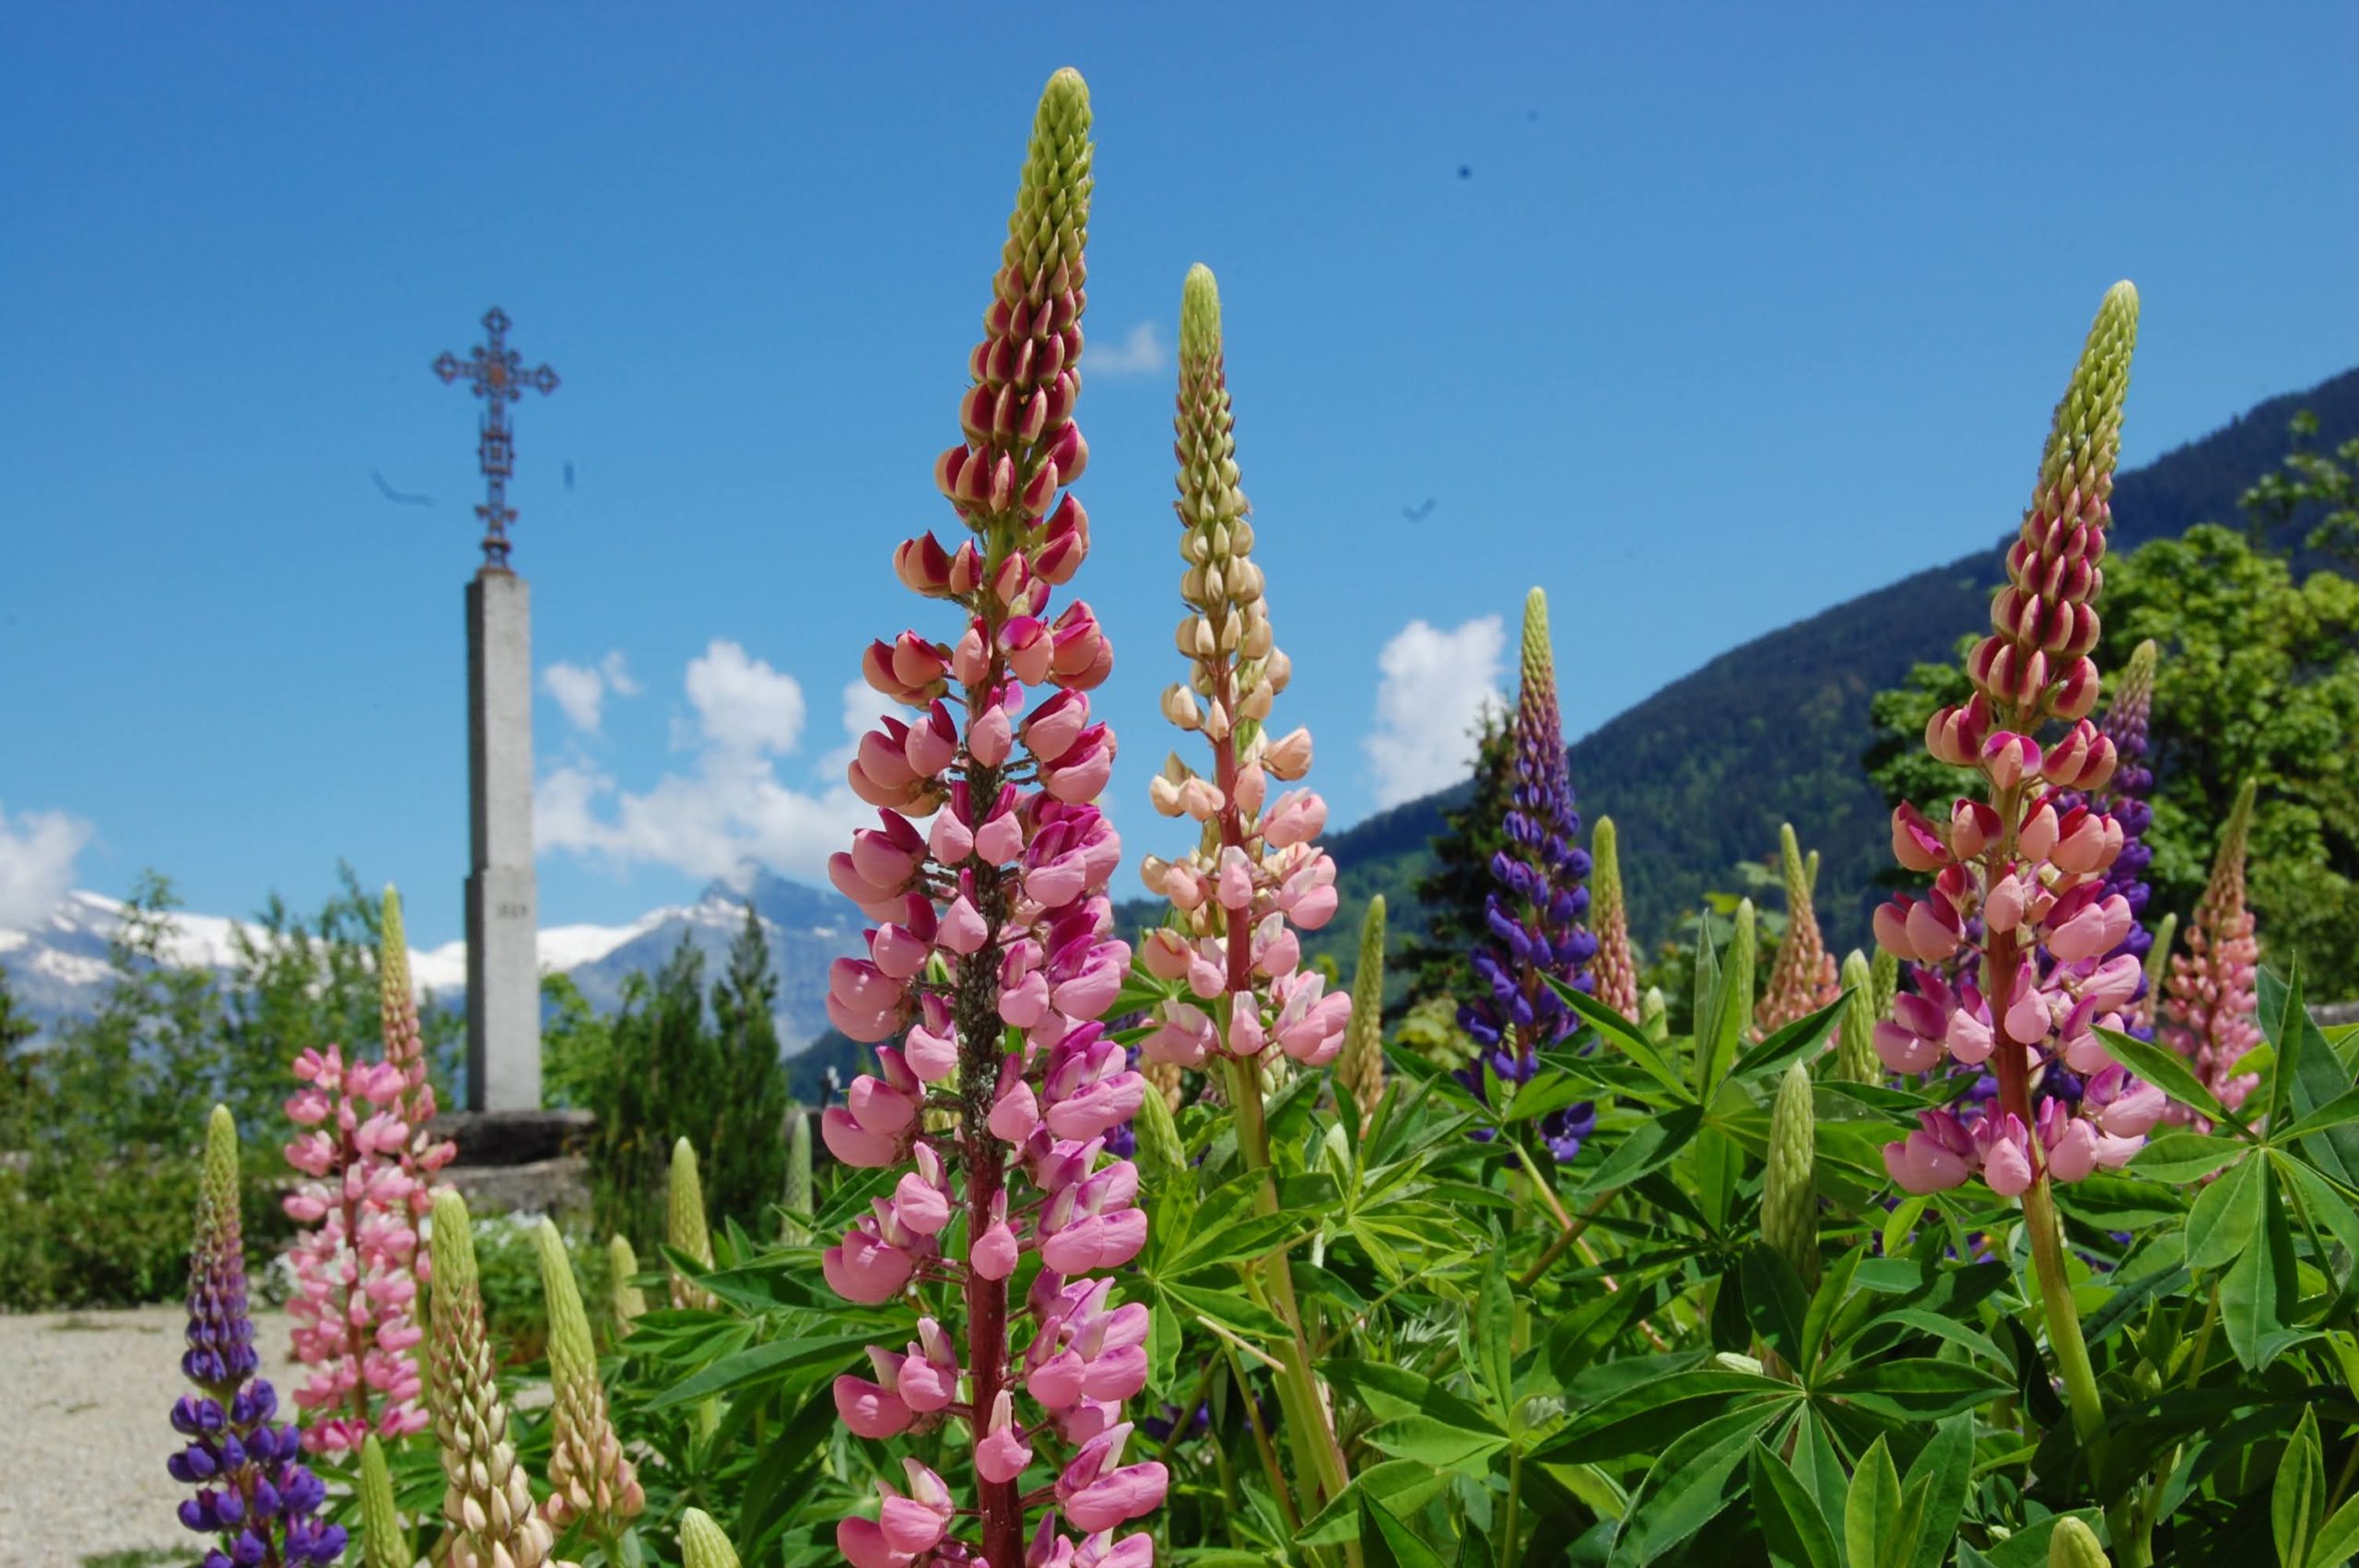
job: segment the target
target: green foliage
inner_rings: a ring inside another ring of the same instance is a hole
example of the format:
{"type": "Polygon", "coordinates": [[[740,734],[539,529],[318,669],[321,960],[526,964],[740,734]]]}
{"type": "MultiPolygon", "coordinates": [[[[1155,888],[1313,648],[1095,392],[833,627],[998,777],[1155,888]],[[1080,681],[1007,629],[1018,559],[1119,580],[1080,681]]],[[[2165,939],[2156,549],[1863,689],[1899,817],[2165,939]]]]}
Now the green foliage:
{"type": "Polygon", "coordinates": [[[1506,709],[1487,707],[1477,722],[1477,754],[1471,791],[1463,802],[1444,813],[1441,831],[1431,842],[1431,868],[1415,883],[1414,906],[1422,913],[1426,928],[1404,946],[1402,965],[1410,974],[1407,995],[1413,1002],[1434,997],[1464,998],[1472,980],[1471,956],[1476,945],[1486,939],[1485,903],[1496,883],[1490,867],[1494,854],[1504,846],[1504,823],[1513,782],[1513,745],[1506,709]]]}
{"type": "Polygon", "coordinates": [[[702,954],[685,936],[656,975],[626,977],[619,1011],[609,1018],[593,1013],[569,981],[545,978],[543,990],[557,1005],[547,1034],[551,1092],[597,1113],[591,1152],[593,1222],[600,1234],[623,1234],[648,1250],[662,1238],[664,1176],[675,1141],[687,1138],[700,1153],[707,1201],[713,1219],[769,1229],[765,1215],[780,1199],[786,1180],[785,1117],[790,1099],[772,1015],[779,986],[758,918],[750,907],[722,977],[707,989],[702,954]]]}
{"type": "MultiPolygon", "coordinates": [[[[229,1106],[244,1138],[243,1222],[250,1258],[267,1258],[289,1232],[271,1185],[287,1173],[280,1151],[293,1129],[282,1112],[298,1053],[332,1043],[373,1055],[381,1031],[375,962],[378,909],[348,868],[339,868],[339,889],[313,918],[296,918],[276,896],[235,941],[229,975],[179,966],[178,900],[167,880],[149,872],[136,885],[111,941],[109,988],[91,1015],[65,1022],[33,1049],[11,1004],[0,999],[0,1149],[12,1156],[0,1169],[0,1199],[11,1219],[0,1231],[0,1305],[17,1309],[117,1305],[170,1298],[183,1288],[196,1135],[213,1104],[229,1106]]],[[[420,1011],[429,1068],[448,1093],[464,1025],[450,1009],[428,1005],[420,1011]]]]}

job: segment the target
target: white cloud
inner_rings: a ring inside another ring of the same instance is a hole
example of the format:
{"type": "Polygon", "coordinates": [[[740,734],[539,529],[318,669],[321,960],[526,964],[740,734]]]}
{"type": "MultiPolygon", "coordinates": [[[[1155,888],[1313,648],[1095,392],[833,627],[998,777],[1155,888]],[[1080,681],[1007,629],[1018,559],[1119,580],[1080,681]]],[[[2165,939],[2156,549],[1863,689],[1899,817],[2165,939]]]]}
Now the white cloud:
{"type": "Polygon", "coordinates": [[[683,685],[693,716],[676,728],[675,742],[696,755],[688,769],[665,774],[642,793],[621,789],[610,775],[581,762],[568,762],[542,778],[534,800],[537,847],[604,857],[617,864],[661,863],[698,877],[733,877],[750,860],[807,880],[819,879],[828,855],[847,847],[851,830],[874,818],[842,781],[842,766],[860,731],[869,727],[882,704],[863,685],[846,689],[843,716],[849,743],[817,764],[818,783],[798,789],[780,778],[780,765],[797,750],[806,721],[806,702],[799,683],[731,640],[716,638],[686,668],[683,685]]]}
{"type": "Polygon", "coordinates": [[[629,672],[625,656],[618,649],[608,652],[600,661],[599,670],[608,688],[620,696],[627,697],[638,696],[642,688],[629,672]]]}
{"type": "Polygon", "coordinates": [[[47,916],[71,889],[76,859],[92,836],[90,825],[61,811],[23,812],[12,818],[0,808],[0,927],[28,928],[47,916]]]}
{"type": "Polygon", "coordinates": [[[686,692],[696,713],[698,731],[713,748],[747,755],[791,753],[799,740],[805,718],[805,704],[800,685],[792,676],[776,671],[765,661],[750,657],[738,643],[715,638],[703,655],[690,661],[686,673],[686,692]]]}
{"type": "Polygon", "coordinates": [[[610,650],[594,667],[558,661],[544,670],[543,688],[557,704],[574,728],[587,734],[597,735],[602,726],[604,699],[609,692],[624,698],[638,695],[641,688],[630,673],[621,650],[610,650]]]}
{"type": "Polygon", "coordinates": [[[1083,364],[1086,371],[1114,377],[1146,375],[1165,370],[1171,361],[1158,324],[1152,320],[1139,322],[1120,342],[1089,344],[1086,348],[1083,364]]]}
{"type": "Polygon", "coordinates": [[[1500,686],[1506,627],[1496,614],[1475,618],[1451,630],[1438,629],[1422,619],[1411,621],[1380,652],[1376,729],[1362,741],[1374,773],[1378,805],[1393,806],[1450,786],[1470,774],[1477,751],[1473,731],[1485,707],[1502,703],[1500,686]]]}

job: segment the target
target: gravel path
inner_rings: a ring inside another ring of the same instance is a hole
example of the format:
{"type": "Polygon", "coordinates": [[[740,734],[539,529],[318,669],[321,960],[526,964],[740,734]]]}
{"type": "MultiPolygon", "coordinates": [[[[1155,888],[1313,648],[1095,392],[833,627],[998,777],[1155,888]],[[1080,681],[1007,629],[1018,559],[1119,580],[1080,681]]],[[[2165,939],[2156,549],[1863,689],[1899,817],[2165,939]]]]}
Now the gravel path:
{"type": "MultiPolygon", "coordinates": [[[[157,1563],[194,1561],[194,1538],[178,1525],[174,1510],[188,1492],[168,1477],[163,1465],[175,1442],[165,1416],[185,1387],[177,1369],[185,1319],[183,1309],[172,1305],[111,1312],[0,1316],[0,1568],[76,1568],[91,1555],[145,1550],[172,1553],[150,1559],[157,1563]]],[[[255,1325],[267,1375],[284,1389],[288,1328],[282,1315],[264,1309],[255,1325]]]]}

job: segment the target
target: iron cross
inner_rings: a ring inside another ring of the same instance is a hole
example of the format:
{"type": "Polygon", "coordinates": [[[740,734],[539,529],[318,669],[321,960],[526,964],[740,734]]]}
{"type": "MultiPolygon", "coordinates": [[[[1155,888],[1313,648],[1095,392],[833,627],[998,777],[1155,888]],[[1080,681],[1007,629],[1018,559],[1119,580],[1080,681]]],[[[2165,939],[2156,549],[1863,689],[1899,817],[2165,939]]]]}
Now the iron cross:
{"type": "Polygon", "coordinates": [[[527,388],[546,394],[556,391],[559,378],[546,363],[527,370],[521,366],[521,356],[505,344],[510,319],[496,305],[482,318],[488,340],[464,361],[447,351],[433,361],[432,369],[446,385],[464,376],[487,405],[480,424],[479,463],[487,484],[487,500],[475,509],[487,529],[483,542],[486,568],[507,571],[511,545],[506,531],[517,515],[506,503],[505,486],[512,472],[513,444],[506,406],[521,399],[527,388]]]}

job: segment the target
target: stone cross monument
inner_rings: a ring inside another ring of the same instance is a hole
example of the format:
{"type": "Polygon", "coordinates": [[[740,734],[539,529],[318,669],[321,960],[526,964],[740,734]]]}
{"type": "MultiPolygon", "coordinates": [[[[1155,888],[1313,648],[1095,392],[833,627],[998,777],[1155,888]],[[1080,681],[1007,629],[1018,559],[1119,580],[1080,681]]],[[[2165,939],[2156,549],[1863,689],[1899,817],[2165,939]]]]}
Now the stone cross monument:
{"type": "Polygon", "coordinates": [[[532,818],[531,666],[528,584],[510,568],[507,530],[517,515],[505,500],[514,451],[507,411],[529,389],[546,394],[557,389],[557,377],[546,364],[527,370],[504,340],[510,320],[496,306],[482,319],[488,339],[464,361],[446,352],[431,367],[446,384],[464,377],[485,406],[480,424],[479,460],[487,498],[475,509],[485,526],[484,564],[464,590],[468,648],[471,853],[465,889],[469,1111],[538,1112],[541,1103],[537,906],[532,818]]]}

